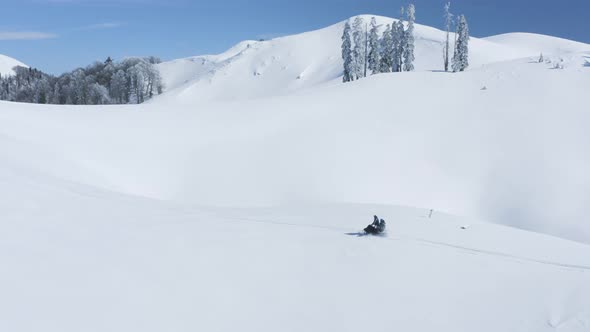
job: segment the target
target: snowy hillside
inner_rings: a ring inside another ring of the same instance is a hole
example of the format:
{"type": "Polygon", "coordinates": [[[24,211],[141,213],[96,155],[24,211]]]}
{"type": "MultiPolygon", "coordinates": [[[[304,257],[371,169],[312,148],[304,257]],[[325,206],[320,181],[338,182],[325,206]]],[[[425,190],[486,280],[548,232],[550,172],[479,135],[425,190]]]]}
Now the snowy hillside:
{"type": "MultiPolygon", "coordinates": [[[[427,210],[377,205],[343,204],[302,204],[261,209],[203,208],[124,195],[49,176],[42,166],[24,165],[12,156],[0,162],[0,263],[4,269],[0,276],[0,330],[17,332],[190,331],[391,331],[392,327],[409,331],[495,332],[500,331],[587,331],[590,324],[590,247],[546,236],[436,213],[429,219],[427,210]],[[359,237],[353,234],[371,219],[372,212],[388,219],[389,233],[383,237],[359,237]]],[[[29,159],[51,157],[47,154],[37,154],[31,144],[1,137],[1,149],[29,159]]],[[[55,157],[46,159],[57,166],[55,157]]]]}
{"type": "Polygon", "coordinates": [[[526,332],[587,332],[590,328],[590,231],[586,217],[590,190],[589,46],[548,36],[512,34],[472,40],[472,67],[464,73],[440,73],[442,31],[418,25],[416,72],[378,75],[347,84],[340,83],[340,24],[316,31],[262,42],[243,42],[223,54],[177,60],[159,65],[169,91],[146,104],[118,106],[55,106],[0,102],[0,331],[23,332],[297,331],[526,332]],[[388,233],[380,237],[356,236],[371,221],[374,213],[387,220],[388,233]],[[537,61],[542,51],[547,62],[537,61]],[[553,69],[556,60],[564,69],[553,69]]]}
{"type": "Polygon", "coordinates": [[[40,106],[0,103],[0,132],[5,137],[32,144],[37,152],[17,156],[36,168],[40,161],[30,156],[43,155],[43,171],[71,180],[129,194],[219,206],[265,206],[297,201],[354,202],[392,204],[432,208],[590,243],[590,229],[584,220],[590,183],[587,170],[590,166],[587,148],[590,137],[585,125],[590,119],[586,108],[590,69],[581,56],[572,56],[564,70],[554,70],[549,63],[537,63],[535,57],[487,65],[461,74],[426,72],[380,75],[350,84],[337,84],[280,97],[236,102],[189,104],[157,101],[139,106],[86,107],[40,106]]]}
{"type": "Polygon", "coordinates": [[[590,52],[590,45],[565,39],[538,34],[526,33],[510,33],[484,38],[484,40],[489,41],[513,48],[521,50],[531,55],[542,53],[551,54],[578,53],[586,51],[590,52]]]}
{"type": "MultiPolygon", "coordinates": [[[[339,82],[342,72],[341,47],[341,38],[344,22],[320,30],[264,41],[243,41],[221,55],[200,56],[161,63],[160,68],[168,94],[161,97],[165,103],[171,100],[190,103],[214,100],[233,100],[275,96],[327,83],[334,84],[339,82]]],[[[471,68],[477,68],[486,64],[532,56],[538,56],[542,51],[548,55],[586,51],[590,52],[590,45],[548,36],[515,33],[481,39],[472,38],[470,42],[470,58],[471,68]]],[[[417,71],[439,71],[442,65],[442,42],[445,38],[445,32],[427,26],[417,25],[415,30],[416,40],[416,59],[415,66],[417,71]]],[[[398,20],[385,17],[377,17],[378,24],[384,26],[398,20]]],[[[364,21],[369,22],[372,15],[363,15],[364,21]]]]}
{"type": "MultiPolygon", "coordinates": [[[[345,204],[299,204],[260,209],[207,208],[135,197],[80,184],[51,174],[53,165],[68,174],[92,165],[92,161],[69,153],[59,156],[30,143],[2,136],[0,172],[0,262],[4,270],[0,277],[0,330],[17,332],[134,331],[329,331],[390,331],[393,326],[409,331],[554,331],[586,331],[590,325],[590,247],[554,238],[434,212],[430,219],[428,210],[379,205],[345,204]],[[373,212],[388,219],[389,231],[385,237],[359,237],[354,234],[368,222],[373,212]],[[65,161],[76,156],[79,165],[65,161]],[[37,158],[45,163],[31,164],[37,158]]],[[[63,119],[77,117],[75,112],[46,110],[63,119]]],[[[108,140],[102,144],[127,154],[125,145],[111,145],[108,140]]],[[[101,124],[99,112],[89,115],[101,124]]],[[[69,145],[89,143],[85,135],[80,142],[69,145]]]]}
{"type": "Polygon", "coordinates": [[[17,60],[4,55],[0,55],[0,74],[3,75],[10,75],[14,73],[13,68],[17,66],[29,67],[17,60]]]}

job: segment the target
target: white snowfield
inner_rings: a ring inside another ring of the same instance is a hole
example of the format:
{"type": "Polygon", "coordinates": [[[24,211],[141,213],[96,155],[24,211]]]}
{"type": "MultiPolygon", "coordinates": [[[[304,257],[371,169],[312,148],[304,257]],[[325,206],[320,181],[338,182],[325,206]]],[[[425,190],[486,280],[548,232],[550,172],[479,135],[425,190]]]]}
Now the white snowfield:
{"type": "Polygon", "coordinates": [[[21,62],[17,60],[4,55],[0,55],[0,75],[4,76],[7,75],[13,75],[14,73],[13,67],[19,66],[28,67],[28,66],[21,62]]]}
{"type": "Polygon", "coordinates": [[[512,34],[471,40],[472,66],[466,73],[440,73],[442,31],[418,25],[417,72],[384,74],[341,85],[340,24],[322,30],[263,42],[244,42],[222,55],[189,58],[159,65],[169,90],[147,104],[123,106],[49,106],[0,102],[0,331],[22,332],[299,331],[483,331],[590,331],[590,244],[590,230],[586,215],[590,190],[589,67],[590,46],[547,36],[512,34]],[[379,237],[357,236],[375,213],[388,222],[388,234],[379,237]],[[541,51],[548,63],[537,63],[541,51]],[[552,69],[557,61],[565,69],[552,69]]]}

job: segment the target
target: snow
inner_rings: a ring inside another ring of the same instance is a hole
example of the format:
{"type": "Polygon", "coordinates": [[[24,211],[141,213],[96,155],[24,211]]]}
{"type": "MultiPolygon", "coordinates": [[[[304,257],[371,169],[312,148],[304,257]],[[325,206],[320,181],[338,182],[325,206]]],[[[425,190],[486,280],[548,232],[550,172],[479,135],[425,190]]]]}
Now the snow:
{"type": "Polygon", "coordinates": [[[521,49],[529,54],[542,53],[552,54],[575,53],[580,53],[586,51],[590,52],[590,45],[556,37],[530,33],[510,33],[484,38],[484,40],[489,41],[514,48],[521,49]]]}
{"type": "Polygon", "coordinates": [[[282,206],[256,209],[202,208],[123,195],[57,179],[20,168],[11,170],[2,163],[0,180],[13,190],[1,199],[0,258],[4,271],[0,276],[0,329],[10,331],[195,331],[323,331],[333,329],[343,331],[389,331],[394,327],[415,331],[550,331],[557,327],[565,331],[586,331],[590,323],[589,296],[590,248],[584,245],[495,225],[469,220],[470,229],[461,229],[467,220],[435,212],[430,220],[426,210],[380,205],[336,204],[282,206]],[[371,221],[371,212],[387,218],[389,231],[386,237],[358,237],[350,235],[371,221]]]}
{"type": "MultiPolygon", "coordinates": [[[[166,62],[160,65],[163,80],[168,92],[162,98],[164,103],[171,101],[180,101],[189,104],[214,100],[239,100],[282,95],[322,85],[339,83],[342,70],[342,62],[340,54],[341,40],[344,21],[329,27],[315,31],[263,41],[243,41],[224,53],[217,55],[200,56],[166,62]]],[[[539,56],[540,51],[549,54],[556,53],[590,51],[590,45],[548,36],[516,33],[480,39],[472,37],[470,41],[470,62],[472,69],[491,63],[518,59],[531,56],[539,56]]],[[[416,24],[415,30],[416,42],[416,57],[415,66],[417,71],[436,71],[441,69],[441,54],[446,32],[431,27],[416,24]]],[[[377,15],[377,23],[383,27],[398,20],[377,15]]],[[[366,23],[370,22],[372,15],[361,15],[366,23]]],[[[452,34],[451,41],[455,40],[452,34]]]]}
{"type": "Polygon", "coordinates": [[[380,203],[432,208],[590,243],[590,230],[584,221],[590,180],[586,171],[590,163],[586,147],[590,138],[584,124],[588,121],[586,88],[590,79],[581,57],[573,57],[564,70],[553,70],[550,64],[540,64],[528,58],[483,66],[458,75],[436,72],[422,72],[381,75],[351,84],[337,84],[272,98],[188,105],[160,100],[141,106],[88,107],[81,113],[77,107],[0,104],[0,129],[5,136],[40,145],[39,149],[67,159],[52,166],[51,158],[44,158],[44,169],[51,169],[70,180],[129,194],[168,200],[180,200],[218,206],[265,206],[294,201],[322,201],[380,203]],[[405,96],[392,105],[394,95],[405,96]],[[66,168],[63,164],[77,165],[77,169],[66,168]]]}
{"type": "Polygon", "coordinates": [[[28,66],[17,60],[4,55],[0,54],[0,75],[10,75],[14,74],[13,68],[17,66],[19,66],[28,67],[28,66]]]}
{"type": "Polygon", "coordinates": [[[590,319],[590,231],[585,216],[590,189],[588,87],[590,83],[589,53],[585,45],[527,33],[471,40],[472,66],[466,73],[440,73],[442,31],[417,25],[417,72],[379,75],[348,84],[340,84],[340,24],[317,31],[261,42],[245,41],[223,54],[176,60],[159,65],[169,91],[147,104],[123,106],[59,106],[0,103],[0,330],[5,331],[357,331],[555,331],[589,331],[590,319]],[[374,213],[387,220],[388,230],[384,238],[353,235],[371,222],[374,213]],[[540,45],[548,59],[564,59],[564,70],[554,70],[551,63],[537,63],[540,45]]]}

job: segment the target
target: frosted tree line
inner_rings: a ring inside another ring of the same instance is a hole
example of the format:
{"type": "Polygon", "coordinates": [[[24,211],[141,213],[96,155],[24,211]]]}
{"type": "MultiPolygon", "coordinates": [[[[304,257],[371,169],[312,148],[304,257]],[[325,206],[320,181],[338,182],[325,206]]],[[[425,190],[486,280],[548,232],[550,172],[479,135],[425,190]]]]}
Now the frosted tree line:
{"type": "MultiPolygon", "coordinates": [[[[400,19],[383,27],[378,25],[375,18],[371,19],[370,23],[366,23],[362,17],[356,17],[352,23],[346,21],[342,37],[342,57],[344,65],[343,82],[350,82],[373,74],[393,72],[413,71],[415,58],[415,41],[414,30],[416,9],[412,3],[407,8],[402,8],[400,19]]],[[[443,64],[445,72],[451,70],[455,72],[463,71],[469,67],[469,30],[466,16],[460,15],[455,22],[454,16],[450,11],[450,2],[445,4],[444,13],[446,38],[443,44],[443,64]],[[455,24],[455,39],[451,50],[451,32],[455,24]]]]}
{"type": "Polygon", "coordinates": [[[411,3],[406,10],[402,7],[400,20],[387,25],[380,37],[380,27],[373,16],[369,24],[361,17],[356,17],[351,26],[350,22],[346,22],[342,37],[342,57],[344,64],[344,71],[343,82],[350,82],[373,74],[390,72],[413,71],[415,58],[414,53],[415,41],[414,37],[415,7],[411,3]],[[406,14],[407,24],[403,21],[404,13],[406,14]]]}
{"type": "Polygon", "coordinates": [[[87,105],[110,104],[139,104],[162,92],[163,87],[161,78],[155,64],[161,62],[157,57],[135,58],[127,58],[115,63],[110,57],[104,62],[97,62],[85,68],[80,68],[68,73],[57,76],[50,75],[33,68],[19,67],[14,67],[15,75],[0,77],[0,100],[30,103],[51,104],[87,105]]]}

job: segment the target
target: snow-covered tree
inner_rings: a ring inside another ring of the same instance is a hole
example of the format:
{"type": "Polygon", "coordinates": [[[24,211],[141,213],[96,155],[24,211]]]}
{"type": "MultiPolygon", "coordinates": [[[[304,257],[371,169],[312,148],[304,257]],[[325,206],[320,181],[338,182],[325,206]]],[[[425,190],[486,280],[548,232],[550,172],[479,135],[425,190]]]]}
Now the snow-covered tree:
{"type": "Polygon", "coordinates": [[[414,67],[413,63],[415,59],[414,51],[415,45],[414,31],[415,13],[415,7],[412,3],[408,7],[407,12],[408,26],[404,34],[404,48],[403,52],[404,62],[404,71],[413,71],[414,67]]]}
{"type": "Polygon", "coordinates": [[[355,80],[366,76],[366,56],[367,52],[366,29],[364,21],[362,17],[356,17],[353,24],[353,34],[354,48],[353,50],[354,66],[355,80]]]}
{"type": "Polygon", "coordinates": [[[47,76],[42,76],[32,84],[33,88],[34,97],[32,101],[34,103],[42,104],[46,104],[50,102],[52,91],[49,81],[47,76]]]}
{"type": "Polygon", "coordinates": [[[57,82],[54,84],[52,97],[49,102],[49,103],[54,104],[62,104],[61,100],[62,92],[59,82],[57,82]]]}
{"type": "Polygon", "coordinates": [[[130,101],[137,104],[143,103],[145,100],[146,78],[146,74],[141,63],[138,63],[130,69],[129,75],[131,82],[131,91],[132,97],[130,101]]]}
{"type": "MultiPolygon", "coordinates": [[[[155,66],[160,60],[154,57],[147,58],[129,58],[117,63],[108,58],[105,62],[96,62],[84,68],[79,68],[69,73],[65,73],[58,77],[46,74],[36,69],[16,66],[14,75],[0,77],[0,99],[4,100],[33,103],[70,104],[82,105],[87,104],[129,103],[132,83],[137,83],[133,87],[142,87],[142,91],[138,91],[134,96],[139,96],[139,103],[162,92],[163,89],[159,72],[155,66]],[[132,82],[130,73],[136,74],[133,78],[141,78],[141,82],[132,82]]],[[[138,102],[137,98],[132,102],[138,102]]]]}
{"type": "Polygon", "coordinates": [[[344,28],[342,39],[342,47],[341,45],[342,53],[342,57],[344,65],[344,69],[343,82],[349,82],[354,80],[354,68],[352,52],[351,33],[351,27],[349,23],[350,22],[346,22],[344,28]]]}
{"type": "Polygon", "coordinates": [[[126,90],[127,84],[127,78],[124,71],[120,69],[113,76],[111,80],[110,87],[110,95],[116,103],[123,104],[127,102],[126,96],[130,93],[126,90]]]}
{"type": "Polygon", "coordinates": [[[392,72],[399,72],[401,67],[399,65],[399,58],[400,60],[399,53],[400,41],[399,37],[400,37],[398,30],[400,25],[396,22],[394,22],[391,27],[392,45],[391,51],[392,67],[392,72]]]}
{"type": "Polygon", "coordinates": [[[451,2],[447,2],[444,7],[444,13],[445,25],[446,37],[445,44],[443,50],[444,69],[447,73],[449,69],[450,55],[450,33],[453,19],[453,15],[450,11],[451,2]]]}
{"type": "Polygon", "coordinates": [[[543,63],[544,62],[544,58],[543,53],[541,53],[538,61],[539,63],[543,63]]]}
{"type": "Polygon", "coordinates": [[[392,59],[393,51],[393,45],[391,25],[387,24],[381,40],[380,51],[379,73],[384,73],[391,72],[393,63],[392,59]]]}
{"type": "Polygon", "coordinates": [[[460,15],[457,27],[457,39],[455,47],[455,53],[453,59],[453,72],[464,71],[469,65],[469,48],[468,46],[470,37],[469,36],[469,30],[467,21],[464,15],[460,15]]]}
{"type": "Polygon", "coordinates": [[[132,97],[130,101],[134,103],[142,103],[153,96],[155,92],[160,93],[162,90],[161,80],[158,70],[146,59],[140,58],[135,60],[136,63],[130,69],[128,74],[131,84],[132,97]]]}
{"type": "Polygon", "coordinates": [[[163,85],[160,73],[157,69],[152,63],[148,63],[148,64],[144,66],[147,76],[147,87],[146,92],[147,98],[151,99],[156,94],[161,94],[163,90],[163,85]]]}
{"type": "Polygon", "coordinates": [[[109,93],[106,87],[97,83],[92,83],[89,87],[89,103],[95,105],[109,104],[110,100],[109,93]]]}
{"type": "Polygon", "coordinates": [[[368,67],[372,74],[376,74],[379,73],[380,60],[379,37],[378,33],[379,27],[377,24],[375,17],[371,18],[371,27],[368,40],[369,47],[368,62],[368,67]]]}
{"type": "Polygon", "coordinates": [[[88,82],[86,79],[86,75],[83,69],[79,69],[74,72],[72,76],[72,80],[70,84],[71,88],[70,91],[74,92],[72,100],[73,100],[74,104],[83,105],[87,104],[88,100],[88,82]]]}
{"type": "Polygon", "coordinates": [[[394,22],[392,25],[392,72],[401,72],[403,68],[403,58],[405,39],[405,29],[403,21],[403,16],[404,10],[402,6],[401,12],[401,16],[398,22],[394,22]]]}

